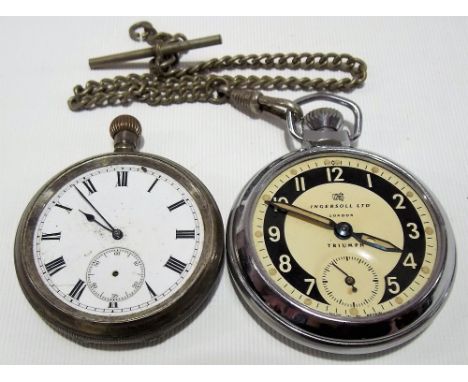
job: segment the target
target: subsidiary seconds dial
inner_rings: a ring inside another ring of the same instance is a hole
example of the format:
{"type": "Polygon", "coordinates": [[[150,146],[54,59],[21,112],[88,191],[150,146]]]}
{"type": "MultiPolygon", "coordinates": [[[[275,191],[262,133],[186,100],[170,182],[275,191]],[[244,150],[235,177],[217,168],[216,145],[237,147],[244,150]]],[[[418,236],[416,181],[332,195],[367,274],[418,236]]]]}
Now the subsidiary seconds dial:
{"type": "Polygon", "coordinates": [[[113,305],[117,306],[117,302],[130,298],[138,292],[145,281],[145,269],[144,264],[140,257],[134,252],[125,248],[118,247],[105,250],[95,256],[89,265],[86,274],[86,281],[90,291],[97,297],[102,300],[109,302],[111,307],[113,305]]]}
{"type": "Polygon", "coordinates": [[[373,267],[360,257],[356,256],[343,255],[335,258],[328,263],[322,271],[318,286],[327,299],[332,301],[336,304],[342,305],[351,309],[351,312],[357,311],[356,307],[366,306],[371,303],[378,294],[381,287],[378,276],[373,267]]]}

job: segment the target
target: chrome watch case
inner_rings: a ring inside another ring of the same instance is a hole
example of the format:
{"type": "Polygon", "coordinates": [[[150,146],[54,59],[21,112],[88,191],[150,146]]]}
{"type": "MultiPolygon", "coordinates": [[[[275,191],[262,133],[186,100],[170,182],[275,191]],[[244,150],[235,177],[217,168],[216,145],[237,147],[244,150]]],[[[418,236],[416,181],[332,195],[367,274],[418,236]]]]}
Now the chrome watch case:
{"type": "Polygon", "coordinates": [[[25,295],[38,314],[51,326],[65,336],[87,346],[112,347],[129,347],[145,345],[165,339],[189,320],[200,310],[214,289],[222,264],[224,248],[224,233],[222,220],[216,204],[211,194],[199,179],[185,168],[165,158],[126,149],[130,136],[126,133],[115,145],[116,152],[92,157],[73,165],[59,173],[46,183],[34,196],[23,214],[17,230],[14,251],[15,266],[19,282],[25,295]],[[97,168],[119,164],[136,165],[155,169],[172,177],[188,191],[198,205],[204,224],[204,241],[200,259],[196,268],[187,281],[170,297],[154,307],[141,312],[119,316],[99,316],[79,311],[74,309],[57,298],[42,281],[34,262],[33,247],[35,227],[44,206],[61,188],[81,174],[97,168]]]}
{"type": "MultiPolygon", "coordinates": [[[[406,170],[393,162],[373,153],[350,147],[341,147],[343,136],[333,131],[322,140],[328,143],[323,146],[306,147],[298,151],[290,153],[276,160],[263,169],[252,178],[243,190],[234,205],[229,218],[227,229],[227,254],[230,274],[238,293],[250,311],[281,336],[302,345],[322,351],[340,354],[364,354],[387,350],[409,341],[424,330],[445,302],[454,280],[455,273],[456,253],[454,237],[449,223],[443,210],[438,202],[422,183],[406,170]],[[439,243],[437,261],[431,279],[413,300],[402,306],[389,312],[375,316],[346,318],[323,314],[298,303],[276,286],[260,264],[254,247],[251,226],[254,207],[266,186],[284,170],[300,162],[330,154],[348,156],[369,161],[398,174],[418,192],[433,217],[439,243]],[[334,142],[338,146],[330,146],[329,142],[334,142]]],[[[349,145],[353,140],[352,134],[344,139],[349,145]]],[[[309,98],[305,97],[299,101],[308,102],[309,98]]],[[[329,98],[320,96],[320,100],[329,98]]],[[[291,130],[295,127],[290,123],[291,130]]]]}

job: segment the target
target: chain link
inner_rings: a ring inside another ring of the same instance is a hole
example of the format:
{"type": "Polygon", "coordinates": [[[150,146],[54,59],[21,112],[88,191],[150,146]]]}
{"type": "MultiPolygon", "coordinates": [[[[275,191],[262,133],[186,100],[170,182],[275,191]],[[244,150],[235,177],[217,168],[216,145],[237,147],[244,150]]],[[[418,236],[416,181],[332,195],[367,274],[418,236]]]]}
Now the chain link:
{"type": "MultiPolygon", "coordinates": [[[[112,79],[105,78],[100,81],[88,81],[84,86],[78,85],[73,88],[74,95],[67,102],[72,111],[90,110],[100,107],[122,105],[128,105],[135,101],[153,106],[200,102],[209,102],[215,104],[222,104],[228,101],[227,93],[219,89],[249,89],[258,90],[349,91],[362,85],[367,75],[367,67],[365,62],[348,54],[324,53],[256,54],[228,56],[213,59],[183,68],[177,67],[181,54],[174,53],[169,55],[157,56],[150,61],[150,73],[142,74],[131,74],[127,76],[118,76],[112,79]],[[332,78],[327,79],[303,77],[267,76],[219,75],[214,73],[229,70],[298,70],[339,71],[350,75],[340,79],[332,78]]],[[[186,37],[180,33],[173,35],[156,31],[147,21],[133,25],[130,29],[131,39],[144,41],[156,47],[169,42],[185,41],[186,37]],[[144,33],[136,32],[143,27],[144,33]]]]}

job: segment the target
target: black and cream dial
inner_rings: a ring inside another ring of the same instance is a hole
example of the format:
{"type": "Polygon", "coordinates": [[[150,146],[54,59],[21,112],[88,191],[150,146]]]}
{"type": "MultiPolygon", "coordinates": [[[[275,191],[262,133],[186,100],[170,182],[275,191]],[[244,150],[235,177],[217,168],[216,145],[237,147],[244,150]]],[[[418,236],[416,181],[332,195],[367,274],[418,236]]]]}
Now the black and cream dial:
{"type": "Polygon", "coordinates": [[[33,249],[35,264],[40,277],[51,292],[64,303],[80,311],[96,315],[113,316],[142,312],[159,304],[175,293],[190,276],[199,259],[204,237],[203,223],[198,206],[185,188],[170,176],[150,168],[131,164],[106,166],[89,171],[71,180],[56,193],[44,207],[35,227],[33,249]]]}
{"type": "Polygon", "coordinates": [[[258,261],[266,276],[283,293],[305,306],[323,313],[346,317],[378,315],[391,311],[411,301],[426,284],[430,278],[436,262],[438,243],[434,221],[421,195],[398,173],[376,163],[352,156],[324,155],[297,163],[285,168],[263,189],[253,210],[251,232],[258,261]]]}

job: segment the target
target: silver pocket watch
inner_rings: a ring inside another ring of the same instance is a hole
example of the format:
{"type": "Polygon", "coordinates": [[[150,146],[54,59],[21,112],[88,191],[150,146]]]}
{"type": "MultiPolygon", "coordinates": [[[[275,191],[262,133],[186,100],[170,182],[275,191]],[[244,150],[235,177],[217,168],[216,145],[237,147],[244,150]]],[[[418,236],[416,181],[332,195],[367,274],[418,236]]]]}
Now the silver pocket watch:
{"type": "Polygon", "coordinates": [[[305,346],[328,352],[351,354],[371,353],[395,347],[413,338],[427,326],[445,302],[453,282],[455,270],[455,242],[448,220],[436,199],[418,179],[397,164],[376,154],[354,148],[361,132],[362,116],[358,106],[346,98],[326,93],[316,93],[297,99],[295,109],[301,111],[301,106],[314,101],[327,101],[349,108],[355,116],[354,126],[346,127],[339,111],[328,108],[318,108],[302,117],[289,108],[286,120],[291,135],[302,142],[302,148],[277,159],[254,176],[240,194],[232,209],[227,229],[227,248],[229,268],[234,284],[251,312],[280,335],[305,346]]]}
{"type": "Polygon", "coordinates": [[[62,171],[46,183],[31,200],[23,215],[17,231],[15,246],[15,266],[22,289],[32,306],[48,324],[66,336],[86,345],[113,346],[128,346],[145,344],[167,337],[195,314],[203,305],[215,283],[222,263],[224,244],[222,220],[214,199],[201,181],[183,167],[165,158],[135,151],[141,131],[140,123],[132,116],[123,115],[115,118],[110,127],[115,147],[115,152],[86,159],[62,171]]]}

